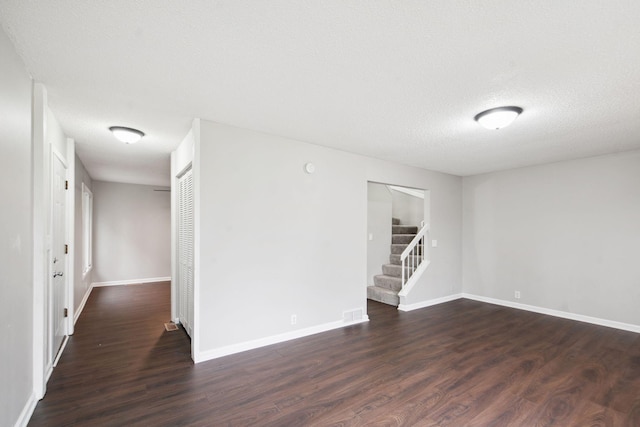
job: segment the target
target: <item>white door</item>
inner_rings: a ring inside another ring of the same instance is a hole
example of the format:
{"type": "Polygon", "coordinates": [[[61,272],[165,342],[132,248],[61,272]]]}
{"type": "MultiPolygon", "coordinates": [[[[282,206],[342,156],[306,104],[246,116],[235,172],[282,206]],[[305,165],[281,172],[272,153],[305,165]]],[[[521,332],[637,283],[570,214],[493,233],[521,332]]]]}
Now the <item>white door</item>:
{"type": "Polygon", "coordinates": [[[178,315],[180,322],[190,336],[192,335],[194,304],[193,296],[194,286],[194,248],[193,181],[192,170],[190,169],[178,179],[178,284],[177,288],[178,302],[178,315]]]}
{"type": "Polygon", "coordinates": [[[50,364],[54,361],[66,334],[66,310],[65,306],[66,296],[66,254],[67,250],[66,243],[66,167],[57,156],[53,156],[52,199],[53,208],[52,219],[51,275],[49,294],[49,323],[50,327],[49,336],[49,350],[50,364]]]}

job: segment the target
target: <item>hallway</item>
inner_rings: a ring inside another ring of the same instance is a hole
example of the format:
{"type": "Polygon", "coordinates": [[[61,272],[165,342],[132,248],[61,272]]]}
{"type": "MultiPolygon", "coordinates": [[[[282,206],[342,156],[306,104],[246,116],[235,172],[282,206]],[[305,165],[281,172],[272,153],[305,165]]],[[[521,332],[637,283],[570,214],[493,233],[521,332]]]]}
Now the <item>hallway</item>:
{"type": "Polygon", "coordinates": [[[194,368],[190,356],[190,341],[183,331],[165,332],[164,323],[170,321],[170,282],[161,282],[127,286],[98,287],[94,288],[63,354],[49,381],[47,395],[38,403],[29,426],[96,425],[123,425],[138,422],[149,425],[157,425],[167,418],[163,411],[173,412],[184,403],[178,396],[168,401],[161,400],[160,396],[167,397],[167,387],[178,392],[180,387],[174,385],[185,381],[194,368]]]}

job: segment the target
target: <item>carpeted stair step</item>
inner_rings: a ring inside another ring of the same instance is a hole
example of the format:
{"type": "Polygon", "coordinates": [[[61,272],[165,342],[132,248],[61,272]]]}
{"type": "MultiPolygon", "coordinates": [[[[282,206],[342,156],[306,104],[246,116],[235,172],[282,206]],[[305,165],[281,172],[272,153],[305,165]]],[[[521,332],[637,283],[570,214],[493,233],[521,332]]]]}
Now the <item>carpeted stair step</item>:
{"type": "MultiPolygon", "coordinates": [[[[401,265],[391,264],[386,264],[382,266],[383,275],[401,278],[402,269],[401,265]]],[[[407,267],[405,267],[405,279],[409,277],[411,273],[411,270],[407,267]]]]}
{"type": "MultiPolygon", "coordinates": [[[[367,286],[367,298],[372,300],[391,305],[398,306],[399,302],[398,292],[402,289],[402,268],[400,258],[402,253],[414,238],[418,231],[418,226],[400,225],[401,221],[397,218],[392,218],[392,235],[390,263],[382,266],[382,270],[383,274],[374,276],[374,286],[367,286]]],[[[417,256],[411,256],[406,261],[413,261],[416,266],[419,259],[417,256]]],[[[405,266],[405,279],[410,277],[410,269],[405,266]]]]}
{"type": "MultiPolygon", "coordinates": [[[[390,257],[390,264],[401,265],[401,261],[400,258],[401,254],[391,254],[390,257]]],[[[418,264],[420,260],[419,260],[418,256],[408,256],[405,262],[406,264],[410,261],[409,258],[413,258],[414,265],[418,264]]]]}
{"type": "Polygon", "coordinates": [[[378,287],[385,288],[397,292],[402,289],[402,282],[400,277],[389,276],[384,274],[382,275],[378,275],[374,276],[374,285],[378,287]]]}
{"type": "Polygon", "coordinates": [[[396,292],[392,291],[388,289],[375,286],[367,286],[367,298],[375,301],[391,305],[398,306],[399,304],[399,298],[396,292]]]}
{"type": "Polygon", "coordinates": [[[391,254],[402,254],[402,253],[407,246],[407,244],[391,244],[391,254]]]}
{"type": "MultiPolygon", "coordinates": [[[[391,244],[391,254],[397,254],[401,255],[403,251],[407,248],[408,244],[391,244]]],[[[418,246],[414,249],[416,254],[420,254],[422,250],[420,246],[418,246]]]]}
{"type": "Polygon", "coordinates": [[[418,230],[418,226],[400,225],[392,225],[392,234],[417,234],[418,230]]]}
{"type": "Polygon", "coordinates": [[[415,234],[396,234],[392,235],[392,244],[407,244],[411,243],[411,242],[415,236],[415,234]]]}

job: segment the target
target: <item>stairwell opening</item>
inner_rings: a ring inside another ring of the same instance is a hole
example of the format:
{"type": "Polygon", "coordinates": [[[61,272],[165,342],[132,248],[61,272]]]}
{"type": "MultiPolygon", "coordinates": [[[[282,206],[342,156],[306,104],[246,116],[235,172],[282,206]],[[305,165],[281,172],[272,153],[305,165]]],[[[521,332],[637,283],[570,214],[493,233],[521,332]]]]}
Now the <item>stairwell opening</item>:
{"type": "MultiPolygon", "coordinates": [[[[398,294],[402,287],[402,266],[400,256],[408,244],[412,241],[422,224],[429,222],[430,210],[430,195],[428,190],[412,188],[384,183],[368,182],[367,249],[367,299],[398,307],[400,301],[398,294]]],[[[410,272],[405,267],[405,278],[410,272]]]]}

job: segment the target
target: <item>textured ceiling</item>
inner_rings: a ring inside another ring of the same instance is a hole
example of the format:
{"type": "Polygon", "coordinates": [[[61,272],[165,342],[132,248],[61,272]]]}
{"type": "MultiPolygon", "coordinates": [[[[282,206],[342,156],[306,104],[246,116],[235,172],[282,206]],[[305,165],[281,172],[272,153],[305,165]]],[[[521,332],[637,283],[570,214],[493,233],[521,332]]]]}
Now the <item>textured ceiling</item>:
{"type": "Polygon", "coordinates": [[[298,1],[224,1],[114,0],[99,2],[71,1],[0,0],[0,20],[34,78],[47,86],[50,105],[66,133],[77,140],[79,155],[94,179],[159,185],[169,183],[169,152],[183,139],[194,116],[455,175],[465,175],[640,148],[640,1],[605,2],[601,0],[516,2],[512,1],[298,1]],[[502,105],[523,106],[524,114],[510,127],[497,131],[485,130],[472,120],[481,110],[502,105]],[[128,147],[115,142],[106,127],[113,125],[135,126],[148,134],[142,142],[128,147]]]}

